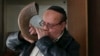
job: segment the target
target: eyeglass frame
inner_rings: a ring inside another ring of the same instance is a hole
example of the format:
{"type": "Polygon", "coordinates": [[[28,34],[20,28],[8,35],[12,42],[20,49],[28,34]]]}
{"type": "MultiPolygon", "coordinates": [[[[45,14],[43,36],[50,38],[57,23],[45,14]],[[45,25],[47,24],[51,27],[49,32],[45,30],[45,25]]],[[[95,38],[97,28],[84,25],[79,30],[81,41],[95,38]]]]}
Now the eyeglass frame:
{"type": "Polygon", "coordinates": [[[49,28],[53,28],[55,26],[59,25],[63,22],[65,21],[60,21],[59,23],[55,24],[51,24],[47,23],[46,25],[45,21],[41,20],[39,23],[39,24],[41,27],[46,26],[49,28]]]}

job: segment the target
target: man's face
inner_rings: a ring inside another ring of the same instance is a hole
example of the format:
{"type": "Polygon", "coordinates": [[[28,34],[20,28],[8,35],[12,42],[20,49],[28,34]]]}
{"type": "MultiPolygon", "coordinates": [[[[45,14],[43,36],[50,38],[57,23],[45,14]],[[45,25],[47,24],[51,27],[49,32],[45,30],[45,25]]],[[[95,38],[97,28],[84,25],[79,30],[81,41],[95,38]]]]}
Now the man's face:
{"type": "Polygon", "coordinates": [[[47,31],[49,32],[49,36],[54,39],[55,39],[61,34],[65,27],[65,22],[61,22],[62,14],[60,14],[60,13],[53,10],[49,10],[45,11],[45,13],[43,15],[43,19],[42,24],[43,22],[43,27],[42,28],[47,31]]]}

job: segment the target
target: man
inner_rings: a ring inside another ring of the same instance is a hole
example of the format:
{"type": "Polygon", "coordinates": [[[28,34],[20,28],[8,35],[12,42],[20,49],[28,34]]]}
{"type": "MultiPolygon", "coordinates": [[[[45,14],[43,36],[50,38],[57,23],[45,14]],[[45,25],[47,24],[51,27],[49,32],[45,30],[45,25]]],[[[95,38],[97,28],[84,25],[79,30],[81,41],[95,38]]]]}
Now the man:
{"type": "MultiPolygon", "coordinates": [[[[62,8],[58,6],[53,6],[49,7],[44,13],[43,16],[43,20],[39,23],[41,27],[42,28],[35,28],[37,34],[38,40],[36,42],[29,44],[29,41],[28,44],[19,45],[21,46],[25,46],[25,45],[28,47],[23,51],[22,56],[79,56],[79,49],[80,51],[79,47],[80,47],[79,45],[75,40],[68,32],[66,29],[66,21],[67,19],[66,14],[63,8],[62,8]]],[[[34,27],[30,26],[29,33],[30,31],[30,34],[34,35],[35,31],[34,32],[34,27]]],[[[22,41],[20,37],[19,39],[16,39],[22,41]]],[[[28,40],[27,38],[26,43],[28,40]]]]}

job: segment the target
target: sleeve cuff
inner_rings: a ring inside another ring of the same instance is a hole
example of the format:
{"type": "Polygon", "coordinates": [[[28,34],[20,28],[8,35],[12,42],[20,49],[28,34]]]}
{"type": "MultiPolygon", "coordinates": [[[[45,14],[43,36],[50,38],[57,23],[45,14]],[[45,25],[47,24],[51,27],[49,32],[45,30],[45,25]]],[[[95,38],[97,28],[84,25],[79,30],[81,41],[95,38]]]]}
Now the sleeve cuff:
{"type": "Polygon", "coordinates": [[[53,45],[53,41],[51,40],[49,36],[45,36],[43,37],[36,42],[36,46],[42,51],[43,51],[49,47],[53,45]]]}

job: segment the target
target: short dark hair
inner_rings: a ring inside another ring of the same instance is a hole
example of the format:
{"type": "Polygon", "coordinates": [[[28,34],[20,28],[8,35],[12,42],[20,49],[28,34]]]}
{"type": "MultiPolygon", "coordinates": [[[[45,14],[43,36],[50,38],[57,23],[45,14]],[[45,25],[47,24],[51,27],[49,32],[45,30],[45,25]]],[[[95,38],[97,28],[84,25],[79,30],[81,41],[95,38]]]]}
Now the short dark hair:
{"type": "Polygon", "coordinates": [[[48,10],[53,10],[62,14],[63,16],[61,22],[65,22],[64,21],[66,22],[67,18],[65,10],[61,7],[59,6],[52,6],[47,9],[48,10]]]}

